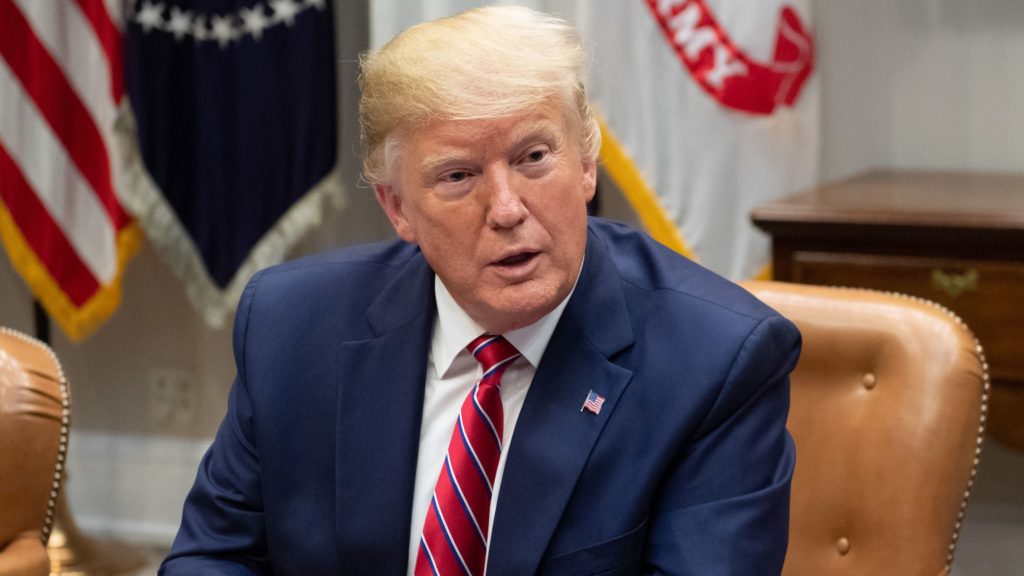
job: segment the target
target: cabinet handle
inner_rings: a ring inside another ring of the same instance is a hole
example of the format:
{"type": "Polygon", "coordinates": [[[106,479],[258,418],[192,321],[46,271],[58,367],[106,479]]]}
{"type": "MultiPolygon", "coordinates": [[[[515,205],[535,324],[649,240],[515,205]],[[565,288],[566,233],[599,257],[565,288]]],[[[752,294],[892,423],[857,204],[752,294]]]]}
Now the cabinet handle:
{"type": "Polygon", "coordinates": [[[976,269],[969,269],[962,273],[948,273],[938,268],[934,268],[931,274],[931,281],[933,288],[946,293],[951,297],[955,298],[964,293],[976,291],[978,287],[979,274],[976,269]]]}

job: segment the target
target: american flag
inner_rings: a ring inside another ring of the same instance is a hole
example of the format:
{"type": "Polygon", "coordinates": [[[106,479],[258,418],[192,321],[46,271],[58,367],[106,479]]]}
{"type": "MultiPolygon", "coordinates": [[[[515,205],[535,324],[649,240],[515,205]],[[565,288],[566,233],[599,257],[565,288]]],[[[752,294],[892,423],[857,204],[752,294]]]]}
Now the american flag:
{"type": "Polygon", "coordinates": [[[591,390],[581,408],[580,412],[586,410],[596,415],[600,413],[602,406],[605,401],[604,397],[596,393],[591,390]]]}
{"type": "Polygon", "coordinates": [[[71,339],[80,340],[104,322],[116,309],[120,300],[120,281],[125,262],[139,247],[141,235],[114,194],[119,165],[114,153],[113,127],[124,92],[122,50],[123,37],[112,8],[115,0],[0,0],[0,237],[12,263],[42,305],[71,339]]]}

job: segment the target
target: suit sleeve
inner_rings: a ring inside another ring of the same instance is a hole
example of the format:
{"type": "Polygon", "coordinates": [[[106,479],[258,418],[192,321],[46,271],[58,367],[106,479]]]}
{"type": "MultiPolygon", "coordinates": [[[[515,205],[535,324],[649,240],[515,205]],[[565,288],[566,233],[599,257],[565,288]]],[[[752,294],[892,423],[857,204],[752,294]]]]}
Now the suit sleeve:
{"type": "Polygon", "coordinates": [[[695,576],[779,575],[788,544],[790,486],[795,462],[795,446],[785,427],[789,405],[789,376],[799,356],[800,336],[796,328],[782,317],[772,315],[755,326],[739,349],[715,403],[666,476],[650,518],[651,524],[645,553],[650,573],[695,576]]]}
{"type": "Polygon", "coordinates": [[[229,395],[227,412],[211,446],[201,461],[195,482],[185,502],[181,525],[170,552],[159,571],[160,576],[195,575],[193,574],[244,576],[273,573],[267,561],[267,547],[259,468],[259,452],[254,441],[252,407],[245,377],[245,337],[256,284],[255,277],[243,293],[236,319],[234,338],[238,373],[229,395]]]}

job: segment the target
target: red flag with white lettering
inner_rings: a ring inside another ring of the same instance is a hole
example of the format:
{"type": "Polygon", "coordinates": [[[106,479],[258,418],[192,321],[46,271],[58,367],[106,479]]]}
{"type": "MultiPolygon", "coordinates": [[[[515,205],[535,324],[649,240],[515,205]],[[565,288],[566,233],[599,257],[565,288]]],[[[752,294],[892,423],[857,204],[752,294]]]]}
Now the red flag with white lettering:
{"type": "Polygon", "coordinates": [[[814,40],[809,23],[809,0],[637,0],[602,4],[600,10],[580,9],[577,18],[595,49],[595,66],[591,91],[605,124],[602,164],[622,191],[643,223],[659,240],[722,274],[737,279],[765,274],[768,258],[768,239],[750,224],[749,212],[757,203],[814,185],[817,177],[818,151],[818,96],[813,74],[814,40]]]}
{"type": "Polygon", "coordinates": [[[0,0],[0,235],[12,264],[60,327],[75,341],[88,335],[115,311],[120,301],[120,280],[125,263],[141,242],[139,232],[121,206],[115,194],[118,170],[112,129],[124,91],[122,69],[122,34],[114,14],[103,0],[0,0]]]}
{"type": "Polygon", "coordinates": [[[662,29],[664,36],[694,80],[712,96],[727,107],[754,114],[771,114],[777,105],[793,105],[813,67],[813,40],[805,30],[800,18],[791,6],[783,6],[780,11],[774,54],[769,62],[760,62],[749,56],[730,37],[728,32],[719,24],[709,6],[702,0],[675,2],[646,0],[650,10],[662,29]]]}

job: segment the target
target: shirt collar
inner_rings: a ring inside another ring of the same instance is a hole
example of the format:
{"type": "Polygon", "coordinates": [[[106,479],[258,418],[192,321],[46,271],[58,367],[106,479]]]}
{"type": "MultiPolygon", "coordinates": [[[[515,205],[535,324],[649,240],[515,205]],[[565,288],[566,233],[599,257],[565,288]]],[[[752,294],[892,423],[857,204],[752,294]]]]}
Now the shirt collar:
{"type": "MultiPolygon", "coordinates": [[[[471,341],[485,332],[457,303],[440,278],[435,275],[434,287],[437,310],[431,345],[431,353],[437,377],[443,378],[458,356],[471,341]]],[[[522,355],[536,369],[565,308],[576,288],[582,271],[582,264],[571,292],[553,310],[531,325],[502,334],[522,355]]]]}

